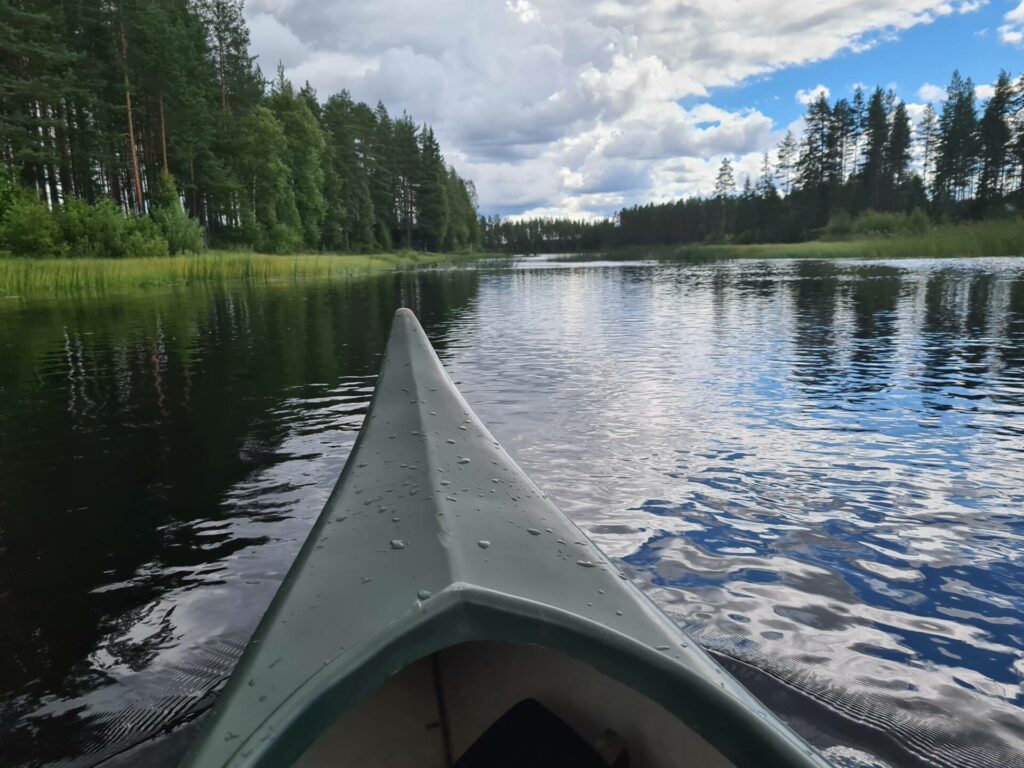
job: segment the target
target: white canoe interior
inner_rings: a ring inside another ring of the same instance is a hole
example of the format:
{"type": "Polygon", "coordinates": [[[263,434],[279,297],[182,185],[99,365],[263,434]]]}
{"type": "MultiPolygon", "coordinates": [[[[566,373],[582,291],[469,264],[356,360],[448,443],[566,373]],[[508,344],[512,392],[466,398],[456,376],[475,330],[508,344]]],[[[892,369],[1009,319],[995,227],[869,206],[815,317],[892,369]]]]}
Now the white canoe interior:
{"type": "Polygon", "coordinates": [[[647,697],[585,664],[560,653],[535,645],[486,642],[472,642],[454,646],[404,668],[358,705],[341,715],[295,764],[296,768],[335,768],[339,766],[373,766],[377,768],[448,768],[456,760],[507,711],[524,699],[534,699],[567,724],[584,740],[595,745],[607,730],[615,733],[627,749],[630,768],[724,767],[733,765],[696,733],[647,697]]]}

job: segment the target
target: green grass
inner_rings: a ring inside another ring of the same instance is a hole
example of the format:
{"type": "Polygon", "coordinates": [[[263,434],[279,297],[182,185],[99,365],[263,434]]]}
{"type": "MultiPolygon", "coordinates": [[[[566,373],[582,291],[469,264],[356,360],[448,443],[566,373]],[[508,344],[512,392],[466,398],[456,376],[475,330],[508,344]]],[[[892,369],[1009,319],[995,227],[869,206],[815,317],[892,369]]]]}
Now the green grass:
{"type": "Polygon", "coordinates": [[[0,259],[0,297],[25,296],[102,295],[155,287],[170,287],[200,283],[209,284],[243,281],[253,284],[271,284],[298,280],[330,281],[418,266],[441,264],[482,258],[483,254],[432,254],[410,251],[364,255],[318,254],[273,255],[234,251],[212,251],[199,255],[147,258],[105,259],[30,259],[8,258],[0,259]]]}
{"type": "Polygon", "coordinates": [[[743,258],[758,259],[804,258],[809,259],[860,258],[870,259],[1003,256],[1024,256],[1024,219],[990,221],[957,225],[937,226],[922,234],[900,234],[827,241],[823,240],[788,244],[782,243],[752,244],[694,245],[661,249],[631,250],[623,256],[701,261],[743,258]]]}

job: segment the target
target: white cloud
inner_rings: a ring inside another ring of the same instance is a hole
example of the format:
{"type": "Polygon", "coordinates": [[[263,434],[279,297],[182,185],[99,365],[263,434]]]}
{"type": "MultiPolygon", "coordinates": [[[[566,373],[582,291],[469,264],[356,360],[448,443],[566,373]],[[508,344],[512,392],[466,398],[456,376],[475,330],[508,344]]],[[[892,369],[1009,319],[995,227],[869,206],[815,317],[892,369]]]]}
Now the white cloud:
{"type": "Polygon", "coordinates": [[[922,103],[909,102],[905,102],[905,107],[912,124],[916,126],[924,115],[926,104],[922,103]]]}
{"type": "Polygon", "coordinates": [[[961,15],[975,12],[987,4],[987,0],[965,0],[957,6],[957,13],[961,14],[961,15]]]}
{"type": "Polygon", "coordinates": [[[1003,18],[1005,24],[1001,25],[998,29],[999,38],[1003,43],[1016,46],[1020,46],[1024,45],[1024,0],[1018,6],[1005,14],[1003,18]]]}
{"type": "Polygon", "coordinates": [[[259,13],[282,14],[290,10],[295,0],[249,0],[246,4],[246,10],[250,14],[259,13]]]}
{"type": "Polygon", "coordinates": [[[918,98],[925,102],[932,103],[943,101],[946,97],[946,89],[940,86],[929,83],[924,83],[917,91],[918,98]]]}
{"type": "Polygon", "coordinates": [[[248,0],[246,14],[252,26],[253,49],[268,74],[281,58],[296,82],[310,81],[323,97],[343,88],[374,105],[380,98],[393,113],[407,112],[434,125],[446,153],[460,172],[476,181],[482,206],[489,211],[544,210],[605,213],[635,201],[710,191],[721,155],[732,155],[743,172],[756,175],[756,155],[779,140],[778,126],[757,110],[721,110],[706,101],[711,89],[868,47],[905,29],[960,10],[973,1],[907,0],[892,4],[873,0],[741,0],[731,3],[709,0],[514,0],[496,2],[385,0],[248,0]]]}
{"type": "Polygon", "coordinates": [[[264,74],[270,77],[280,61],[289,68],[306,60],[311,54],[310,49],[283,23],[271,13],[259,12],[249,16],[248,22],[253,50],[259,51],[264,74]]]}
{"type": "Polygon", "coordinates": [[[507,0],[506,6],[518,19],[521,23],[528,24],[538,20],[540,15],[535,6],[527,0],[507,0]]]}
{"type": "Polygon", "coordinates": [[[817,100],[822,95],[827,99],[830,95],[830,90],[824,84],[820,84],[809,90],[800,89],[796,92],[795,97],[796,101],[806,106],[817,100]]]}
{"type": "Polygon", "coordinates": [[[975,87],[975,95],[978,99],[983,100],[989,99],[994,95],[995,91],[994,85],[988,84],[982,84],[975,87]]]}

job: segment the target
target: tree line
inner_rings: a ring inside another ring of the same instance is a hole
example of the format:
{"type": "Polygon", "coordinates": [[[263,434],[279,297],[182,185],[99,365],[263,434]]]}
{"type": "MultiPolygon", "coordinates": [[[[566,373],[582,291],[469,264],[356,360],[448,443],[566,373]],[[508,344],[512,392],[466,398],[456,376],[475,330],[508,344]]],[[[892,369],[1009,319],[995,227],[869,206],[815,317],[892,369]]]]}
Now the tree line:
{"type": "Polygon", "coordinates": [[[164,238],[170,251],[194,249],[204,243],[272,251],[307,250],[374,251],[403,247],[433,251],[475,248],[481,240],[474,187],[445,161],[433,130],[404,114],[392,117],[382,103],[373,108],[342,92],[321,101],[310,86],[294,87],[281,67],[269,82],[249,50],[249,33],[242,14],[242,0],[0,0],[0,194],[0,251],[23,252],[63,243],[74,253],[110,250],[96,233],[118,227],[141,240],[164,238]]]}
{"type": "Polygon", "coordinates": [[[746,177],[738,193],[732,160],[723,158],[712,195],[627,207],[610,219],[594,221],[550,219],[505,220],[495,217],[482,219],[485,249],[515,252],[568,252],[632,246],[672,245],[700,242],[793,242],[826,235],[840,236],[860,232],[918,231],[933,221],[953,221],[1012,215],[1024,206],[1024,74],[1014,82],[1009,73],[1001,72],[988,99],[979,107],[974,83],[955,70],[938,111],[927,105],[915,127],[905,103],[879,86],[869,94],[858,86],[850,99],[840,98],[831,103],[822,93],[809,104],[800,138],[788,131],[775,150],[764,154],[757,178],[746,177]]]}

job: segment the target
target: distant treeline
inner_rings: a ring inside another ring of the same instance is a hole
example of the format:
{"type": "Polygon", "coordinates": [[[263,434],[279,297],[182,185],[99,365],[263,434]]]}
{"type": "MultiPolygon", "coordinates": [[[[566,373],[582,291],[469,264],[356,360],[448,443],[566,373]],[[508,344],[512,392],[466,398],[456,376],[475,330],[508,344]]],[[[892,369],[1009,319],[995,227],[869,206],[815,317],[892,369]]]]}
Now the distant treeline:
{"type": "Polygon", "coordinates": [[[1024,75],[1015,82],[1003,71],[979,114],[974,83],[955,71],[938,114],[928,105],[916,127],[912,125],[906,106],[890,92],[877,87],[869,96],[858,87],[851,100],[840,98],[832,104],[821,94],[808,106],[803,135],[798,139],[788,132],[774,153],[765,153],[758,178],[746,178],[738,195],[731,160],[723,158],[713,195],[624,208],[615,218],[593,222],[552,219],[504,221],[496,217],[483,219],[485,249],[515,252],[568,252],[636,246],[674,245],[701,242],[795,242],[825,235],[836,236],[898,230],[917,231],[935,221],[952,221],[1009,215],[1024,208],[1024,75]]]}
{"type": "Polygon", "coordinates": [[[321,102],[310,87],[295,88],[282,70],[268,83],[249,51],[249,33],[242,15],[242,0],[0,0],[0,159],[9,177],[0,192],[0,252],[45,247],[46,237],[33,239],[27,221],[44,222],[39,206],[49,209],[55,252],[103,251],[104,246],[67,238],[66,207],[73,205],[76,219],[98,216],[97,230],[109,225],[115,208],[130,222],[122,228],[144,238],[161,236],[151,226],[132,222],[184,211],[211,244],[249,247],[270,251],[310,250],[369,251],[406,247],[436,251],[474,248],[480,239],[474,188],[445,162],[432,129],[353,100],[345,91],[321,102]]]}

